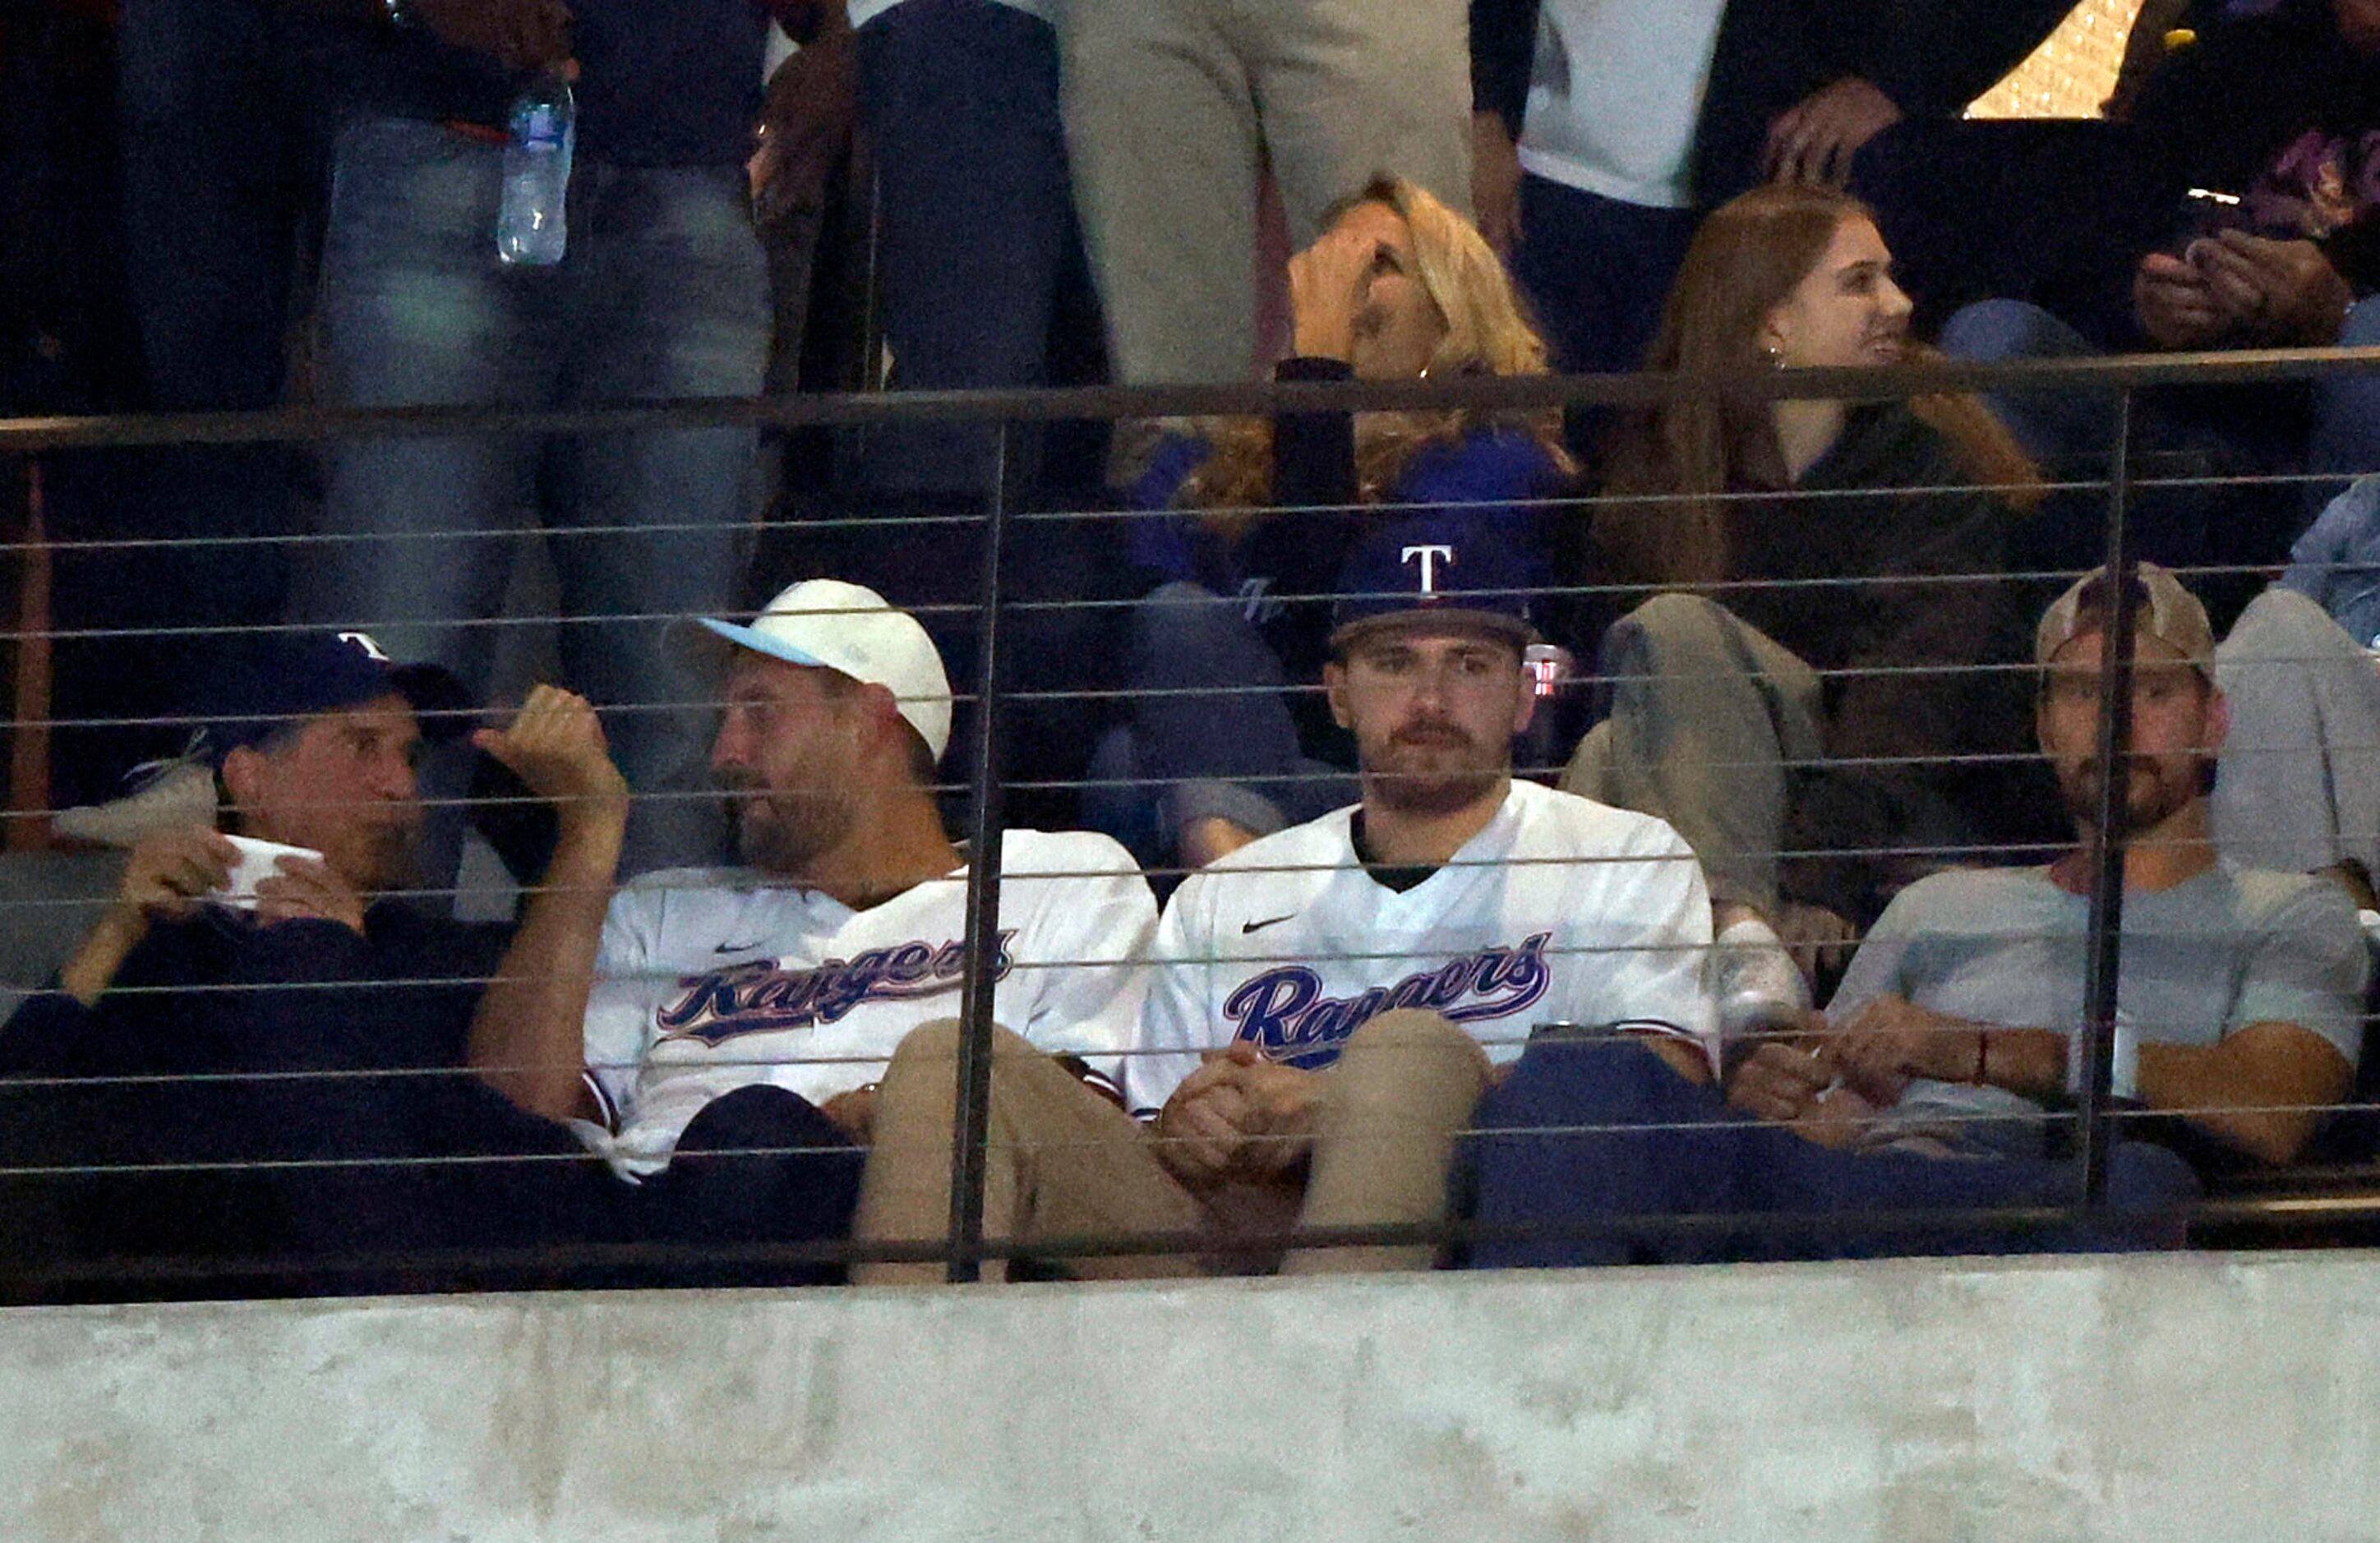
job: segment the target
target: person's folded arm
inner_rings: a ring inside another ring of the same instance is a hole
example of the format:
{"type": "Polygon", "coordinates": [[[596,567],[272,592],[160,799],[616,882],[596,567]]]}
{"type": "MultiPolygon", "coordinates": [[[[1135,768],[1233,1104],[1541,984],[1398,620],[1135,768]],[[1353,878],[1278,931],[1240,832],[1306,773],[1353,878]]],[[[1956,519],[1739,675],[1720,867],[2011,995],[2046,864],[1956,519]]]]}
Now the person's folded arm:
{"type": "Polygon", "coordinates": [[[2211,1047],[2143,1043],[2138,1051],[2138,1090],[2141,1100],[2152,1109],[2181,1115],[2222,1141],[2268,1164],[2285,1164],[2297,1156],[2328,1111],[2350,1091],[2354,1068],[2336,1046],[2306,1027],[2289,1022],[2258,1022],[2234,1031],[2211,1047]]]}

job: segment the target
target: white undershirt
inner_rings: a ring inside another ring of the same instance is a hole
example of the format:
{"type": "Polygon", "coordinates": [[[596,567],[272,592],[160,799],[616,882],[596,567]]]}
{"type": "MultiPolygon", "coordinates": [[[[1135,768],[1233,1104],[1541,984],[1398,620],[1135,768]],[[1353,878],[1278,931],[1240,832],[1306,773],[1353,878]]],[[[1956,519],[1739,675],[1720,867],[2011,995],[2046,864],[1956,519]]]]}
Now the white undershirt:
{"type": "Polygon", "coordinates": [[[1546,0],[1541,11],[1520,152],[1521,165],[1533,175],[1621,201],[1649,207],[1682,208],[1691,203],[1690,165],[1725,0],[1546,0]]]}

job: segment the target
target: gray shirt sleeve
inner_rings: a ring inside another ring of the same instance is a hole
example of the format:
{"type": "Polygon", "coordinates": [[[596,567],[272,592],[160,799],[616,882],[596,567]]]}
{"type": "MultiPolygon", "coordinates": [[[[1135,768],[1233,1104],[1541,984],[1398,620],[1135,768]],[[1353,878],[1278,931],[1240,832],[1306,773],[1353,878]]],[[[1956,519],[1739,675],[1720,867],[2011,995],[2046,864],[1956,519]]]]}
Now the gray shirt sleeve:
{"type": "Polygon", "coordinates": [[[1863,939],[1826,1009],[1831,1022],[1846,1023],[1870,1002],[1886,995],[1908,993],[1904,966],[1912,939],[1925,932],[1927,905],[1926,881],[1921,881],[1895,896],[1863,939]]]}
{"type": "Polygon", "coordinates": [[[2331,1042],[2352,1064],[2359,1059],[2368,956],[2353,905],[2335,884],[2314,880],[2300,885],[2261,922],[2258,943],[2245,966],[2226,1034],[2259,1022],[2294,1023],[2331,1042]]]}

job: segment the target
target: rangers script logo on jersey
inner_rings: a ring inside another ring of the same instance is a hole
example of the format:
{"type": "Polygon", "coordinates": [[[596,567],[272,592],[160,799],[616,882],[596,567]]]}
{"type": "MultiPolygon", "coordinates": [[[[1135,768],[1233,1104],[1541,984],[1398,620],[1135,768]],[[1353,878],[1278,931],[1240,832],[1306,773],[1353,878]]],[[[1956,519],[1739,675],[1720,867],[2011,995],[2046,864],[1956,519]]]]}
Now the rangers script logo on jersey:
{"type": "Polygon", "coordinates": [[[1320,975],[1305,966],[1291,965],[1269,969],[1246,980],[1223,1002],[1223,1013],[1235,1027],[1234,1038],[1256,1043],[1269,1060],[1309,1070],[1329,1064],[1357,1028],[1382,1013],[1407,1008],[1429,1009],[1460,1025],[1490,1020],[1524,1012],[1544,997],[1551,981],[1546,954],[1551,932],[1537,932],[1516,947],[1494,945],[1349,998],[1324,997],[1320,975]]]}
{"type": "MultiPolygon", "coordinates": [[[[847,960],[831,958],[813,967],[787,969],[772,959],[755,961],[679,979],[680,994],[659,1010],[654,1021],[664,1039],[693,1039],[715,1046],[730,1039],[755,1032],[813,1027],[836,1022],[868,1001],[922,998],[954,989],[965,971],[965,942],[949,940],[938,945],[917,940],[863,953],[847,960]]],[[[1013,967],[1011,946],[1016,933],[1012,929],[998,934],[993,979],[1005,979],[1013,967]]]]}

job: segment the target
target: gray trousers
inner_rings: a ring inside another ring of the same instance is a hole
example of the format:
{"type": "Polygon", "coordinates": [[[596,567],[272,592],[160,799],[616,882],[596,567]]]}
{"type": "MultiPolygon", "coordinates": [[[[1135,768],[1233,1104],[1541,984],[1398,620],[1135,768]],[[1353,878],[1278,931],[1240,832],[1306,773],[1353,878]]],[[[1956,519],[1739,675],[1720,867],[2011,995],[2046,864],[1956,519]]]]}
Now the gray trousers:
{"type": "Polygon", "coordinates": [[[1713,901],[1750,905],[1773,917],[1779,911],[1779,852],[1783,843],[1791,767],[1823,757],[1819,679],[1808,664],[1725,609],[1703,597],[1671,594],[1655,597],[1613,626],[1604,641],[1600,668],[1612,692],[1611,714],[1583,739],[1560,781],[1561,788],[1607,804],[1656,815],[1670,823],[1699,857],[1713,901]]]}
{"type": "Polygon", "coordinates": [[[1108,317],[1117,375],[1131,384],[1245,380],[1254,366],[1258,173],[1268,159],[1281,193],[1293,249],[1312,242],[1327,209],[1383,172],[1412,178],[1460,211],[1470,208],[1470,98],[1466,8],[1462,0],[1089,0],[1073,6],[1065,30],[1063,110],[1078,207],[1108,317]]]}
{"type": "Polygon", "coordinates": [[[2351,858],[2380,871],[2380,677],[2370,656],[2314,601],[2275,587],[2252,601],[2216,650],[2217,679],[2231,708],[2231,731],[2222,755],[2212,810],[2217,846],[2226,857],[2243,866],[2306,872],[2351,858]]]}

